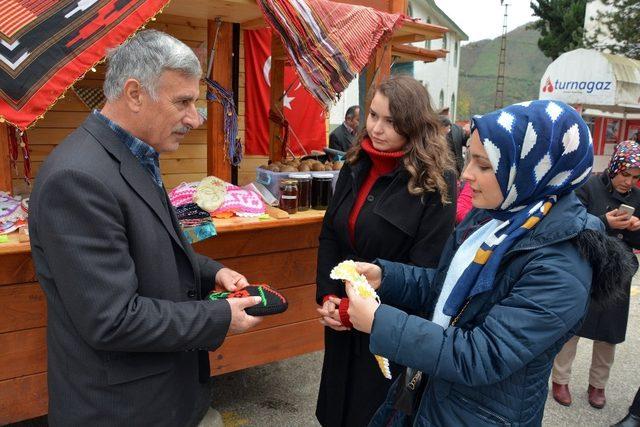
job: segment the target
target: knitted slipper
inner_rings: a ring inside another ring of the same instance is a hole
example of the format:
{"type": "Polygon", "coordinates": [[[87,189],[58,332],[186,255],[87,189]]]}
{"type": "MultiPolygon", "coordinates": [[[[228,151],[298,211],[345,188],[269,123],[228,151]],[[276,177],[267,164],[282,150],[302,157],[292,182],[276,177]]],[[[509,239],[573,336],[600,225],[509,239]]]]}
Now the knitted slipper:
{"type": "Polygon", "coordinates": [[[252,316],[263,316],[277,314],[281,313],[287,310],[288,306],[288,302],[281,294],[265,284],[259,285],[250,285],[241,290],[233,292],[211,292],[207,298],[211,300],[257,296],[261,297],[261,303],[245,309],[246,313],[252,316]]]}

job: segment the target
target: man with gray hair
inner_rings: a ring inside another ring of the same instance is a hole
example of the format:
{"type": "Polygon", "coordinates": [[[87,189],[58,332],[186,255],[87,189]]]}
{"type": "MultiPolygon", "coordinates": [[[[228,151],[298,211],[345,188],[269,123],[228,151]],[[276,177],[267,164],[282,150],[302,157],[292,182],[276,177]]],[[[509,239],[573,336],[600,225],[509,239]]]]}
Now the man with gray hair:
{"type": "Polygon", "coordinates": [[[228,332],[243,332],[259,322],[243,310],[261,300],[255,297],[216,301],[203,300],[211,289],[236,290],[247,286],[245,277],[194,251],[182,234],[164,187],[158,161],[160,153],[175,151],[186,134],[200,123],[195,104],[199,94],[200,64],[192,50],[177,39],[155,30],[142,31],[110,53],[104,89],[107,100],[103,110],[94,112],[50,154],[38,174],[31,197],[29,226],[33,259],[39,281],[46,295],[48,310],[47,342],[48,346],[49,425],[123,425],[184,426],[197,424],[207,409],[208,351],[219,348],[228,332]]]}

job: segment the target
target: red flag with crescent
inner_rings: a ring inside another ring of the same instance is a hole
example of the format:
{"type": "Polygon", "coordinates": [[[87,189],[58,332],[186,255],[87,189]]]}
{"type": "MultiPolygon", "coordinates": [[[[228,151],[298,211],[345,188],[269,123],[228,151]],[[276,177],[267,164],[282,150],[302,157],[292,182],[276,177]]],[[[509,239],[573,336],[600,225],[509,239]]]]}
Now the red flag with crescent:
{"type": "MultiPolygon", "coordinates": [[[[269,155],[268,131],[269,125],[270,85],[269,76],[271,60],[271,31],[267,29],[244,31],[245,71],[245,154],[250,155],[269,155]]],[[[302,155],[313,150],[322,150],[326,145],[326,118],[324,108],[301,84],[293,67],[286,65],[285,69],[283,107],[284,118],[289,122],[289,136],[288,147],[297,155],[302,155]]]]}

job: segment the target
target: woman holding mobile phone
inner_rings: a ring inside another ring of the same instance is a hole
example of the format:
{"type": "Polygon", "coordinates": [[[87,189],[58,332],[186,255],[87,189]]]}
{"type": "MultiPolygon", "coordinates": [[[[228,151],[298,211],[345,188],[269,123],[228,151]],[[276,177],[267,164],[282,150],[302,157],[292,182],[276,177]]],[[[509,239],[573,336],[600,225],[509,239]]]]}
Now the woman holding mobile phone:
{"type": "MultiPolygon", "coordinates": [[[[585,185],[575,192],[586,208],[588,212],[600,218],[605,225],[606,232],[622,241],[631,253],[635,249],[640,249],[640,190],[636,186],[640,177],[640,143],[633,141],[623,141],[616,146],[608,167],[601,176],[593,175],[585,185]]],[[[572,400],[568,385],[571,374],[571,366],[576,354],[576,350],[579,337],[587,338],[593,340],[593,353],[589,375],[588,400],[591,406],[600,410],[606,403],[605,388],[614,359],[616,344],[622,343],[625,339],[628,317],[631,280],[624,287],[626,293],[624,297],[605,307],[595,302],[591,303],[583,325],[574,337],[566,343],[555,359],[552,374],[553,397],[560,405],[569,406],[572,400]]],[[[635,263],[634,270],[638,267],[636,258],[632,257],[635,263]]]]}

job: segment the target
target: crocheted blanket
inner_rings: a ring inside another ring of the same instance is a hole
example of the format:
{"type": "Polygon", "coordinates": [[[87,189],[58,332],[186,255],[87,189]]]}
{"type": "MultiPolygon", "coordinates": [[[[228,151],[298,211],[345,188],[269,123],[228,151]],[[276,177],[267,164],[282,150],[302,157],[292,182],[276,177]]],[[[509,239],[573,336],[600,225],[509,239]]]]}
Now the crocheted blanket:
{"type": "Polygon", "coordinates": [[[177,208],[181,222],[194,219],[195,212],[198,207],[217,218],[224,218],[234,216],[248,217],[259,216],[266,212],[265,205],[260,196],[253,192],[223,181],[216,177],[210,176],[199,182],[183,183],[169,192],[169,198],[173,206],[177,208]]]}

